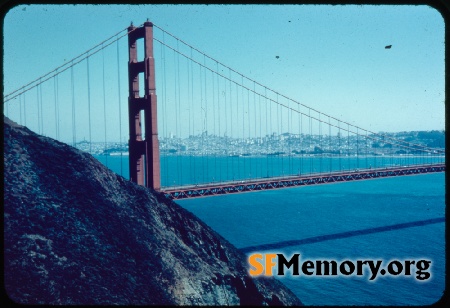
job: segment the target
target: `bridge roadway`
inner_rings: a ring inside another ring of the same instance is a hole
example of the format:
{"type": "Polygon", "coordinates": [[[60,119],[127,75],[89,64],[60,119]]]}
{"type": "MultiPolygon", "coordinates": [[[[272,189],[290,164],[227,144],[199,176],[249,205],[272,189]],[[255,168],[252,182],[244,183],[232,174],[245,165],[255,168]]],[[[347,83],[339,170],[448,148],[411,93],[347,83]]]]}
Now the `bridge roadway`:
{"type": "Polygon", "coordinates": [[[277,189],[286,188],[309,185],[326,184],[332,183],[374,179],[388,177],[414,175],[437,172],[445,172],[445,163],[438,164],[418,165],[364,169],[357,169],[353,171],[320,173],[307,175],[264,178],[215,183],[162,188],[161,190],[169,199],[181,199],[221,195],[277,189]]]}

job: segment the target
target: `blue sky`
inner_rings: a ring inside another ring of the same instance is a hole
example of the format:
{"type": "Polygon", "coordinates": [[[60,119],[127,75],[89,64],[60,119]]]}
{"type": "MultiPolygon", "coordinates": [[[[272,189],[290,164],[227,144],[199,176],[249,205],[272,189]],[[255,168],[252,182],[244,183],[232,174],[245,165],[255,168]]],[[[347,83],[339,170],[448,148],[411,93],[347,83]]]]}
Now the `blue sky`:
{"type": "MultiPolygon", "coordinates": [[[[429,6],[367,6],[363,5],[329,6],[307,5],[82,5],[29,5],[16,7],[8,12],[4,20],[4,85],[6,94],[69,60],[129,25],[132,20],[137,26],[148,18],[158,26],[248,77],[306,105],[332,116],[373,131],[442,130],[445,124],[444,111],[444,21],[439,12],[429,6]],[[385,45],[392,45],[392,49],[385,49],[385,45]]],[[[116,48],[114,44],[109,51],[105,50],[108,103],[117,89],[116,48]]],[[[126,39],[121,39],[120,45],[122,113],[126,113],[127,99],[127,52],[126,39]]],[[[60,78],[60,97],[69,96],[68,75],[60,78]]],[[[77,82],[79,87],[86,81],[82,71],[87,66],[82,62],[76,70],[80,76],[77,82]]],[[[102,71],[100,54],[90,62],[92,70],[102,71]]],[[[18,119],[17,99],[8,104],[8,111],[18,119]]],[[[93,100],[101,102],[97,110],[103,109],[102,90],[93,95],[93,100]]],[[[60,103],[60,114],[70,114],[69,103],[60,103]]],[[[36,90],[26,97],[27,104],[35,104],[36,90]]],[[[92,76],[93,83],[101,88],[101,77],[92,76]]],[[[44,93],[51,101],[52,82],[44,93]]],[[[61,129],[70,129],[64,122],[61,129]]],[[[86,94],[77,94],[80,99],[86,94]]],[[[80,113],[79,120],[86,116],[80,113]]],[[[32,114],[28,119],[31,126],[32,114]]],[[[155,30],[155,36],[162,34],[155,30]]],[[[158,92],[158,100],[163,96],[158,92]]],[[[86,126],[83,121],[78,126],[86,126]]]]}

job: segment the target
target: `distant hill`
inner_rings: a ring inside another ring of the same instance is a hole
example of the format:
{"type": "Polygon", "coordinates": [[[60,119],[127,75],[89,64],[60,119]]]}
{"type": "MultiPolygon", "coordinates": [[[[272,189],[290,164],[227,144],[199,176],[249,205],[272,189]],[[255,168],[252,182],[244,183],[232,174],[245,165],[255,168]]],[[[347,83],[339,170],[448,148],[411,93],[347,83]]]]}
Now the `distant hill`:
{"type": "Polygon", "coordinates": [[[4,118],[4,281],[7,294],[13,301],[23,304],[75,304],[218,305],[301,305],[300,300],[277,280],[268,278],[252,279],[247,274],[247,263],[243,254],[192,214],[160,194],[136,185],[111,172],[91,156],[55,140],[38,135],[4,118]]]}
{"type": "Polygon", "coordinates": [[[435,130],[430,131],[409,131],[394,133],[386,133],[386,135],[408,142],[418,144],[429,147],[436,148],[445,148],[445,131],[435,130]]]}

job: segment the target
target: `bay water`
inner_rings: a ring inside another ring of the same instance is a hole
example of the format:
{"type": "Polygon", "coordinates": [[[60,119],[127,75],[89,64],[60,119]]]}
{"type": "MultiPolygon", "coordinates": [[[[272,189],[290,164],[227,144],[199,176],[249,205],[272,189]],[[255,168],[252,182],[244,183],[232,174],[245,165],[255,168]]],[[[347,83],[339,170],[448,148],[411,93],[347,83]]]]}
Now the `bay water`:
{"type": "MultiPolygon", "coordinates": [[[[428,271],[432,276],[427,280],[418,280],[413,266],[411,275],[378,275],[376,279],[370,280],[371,273],[367,270],[364,275],[310,276],[288,274],[278,278],[300,298],[305,305],[428,305],[440,300],[445,288],[445,173],[428,174],[301,187],[176,201],[182,206],[192,212],[226,239],[249,255],[254,252],[267,253],[282,253],[287,257],[300,253],[300,260],[353,260],[383,260],[383,268],[392,260],[428,260],[432,263],[428,271]]],[[[109,157],[107,164],[104,157],[96,157],[117,173],[129,174],[127,158],[109,157]]],[[[319,166],[320,162],[308,162],[304,165],[319,166]]],[[[184,171],[187,180],[191,175],[187,167],[184,171]]],[[[175,174],[169,181],[177,181],[179,175],[175,174]]],[[[246,165],[253,164],[247,159],[246,165]]],[[[222,160],[220,164],[229,166],[222,160]]],[[[222,174],[228,173],[224,167],[222,174]]],[[[183,165],[190,166],[186,160],[183,165]]]]}

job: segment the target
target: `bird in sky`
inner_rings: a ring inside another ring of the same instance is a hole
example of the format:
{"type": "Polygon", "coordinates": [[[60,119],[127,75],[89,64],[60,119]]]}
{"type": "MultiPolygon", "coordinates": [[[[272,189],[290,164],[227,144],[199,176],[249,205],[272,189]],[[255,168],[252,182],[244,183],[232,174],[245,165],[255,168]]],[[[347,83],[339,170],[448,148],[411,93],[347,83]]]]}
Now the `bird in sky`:
{"type": "Polygon", "coordinates": [[[393,46],[392,45],[389,45],[385,46],[385,49],[389,49],[393,46]]]}

